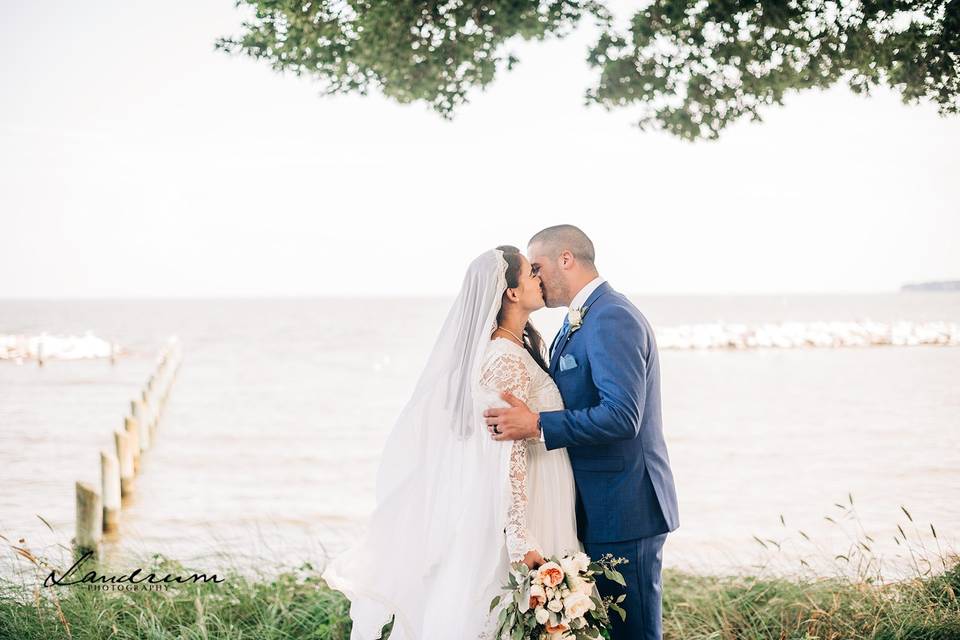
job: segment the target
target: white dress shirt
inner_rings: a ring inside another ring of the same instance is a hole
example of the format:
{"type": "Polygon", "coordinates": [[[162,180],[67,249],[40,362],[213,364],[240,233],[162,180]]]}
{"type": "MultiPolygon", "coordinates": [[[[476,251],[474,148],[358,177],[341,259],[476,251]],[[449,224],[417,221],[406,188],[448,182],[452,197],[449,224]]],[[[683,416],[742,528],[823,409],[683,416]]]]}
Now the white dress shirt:
{"type": "Polygon", "coordinates": [[[568,308],[570,309],[582,308],[586,301],[596,288],[600,286],[605,280],[602,276],[598,276],[581,288],[573,298],[568,308]]]}
{"type": "MultiPolygon", "coordinates": [[[[606,280],[600,276],[599,275],[581,288],[574,296],[568,308],[570,310],[583,307],[587,300],[597,287],[598,287],[606,280]]],[[[545,442],[543,433],[541,427],[539,438],[541,442],[545,442]]]]}

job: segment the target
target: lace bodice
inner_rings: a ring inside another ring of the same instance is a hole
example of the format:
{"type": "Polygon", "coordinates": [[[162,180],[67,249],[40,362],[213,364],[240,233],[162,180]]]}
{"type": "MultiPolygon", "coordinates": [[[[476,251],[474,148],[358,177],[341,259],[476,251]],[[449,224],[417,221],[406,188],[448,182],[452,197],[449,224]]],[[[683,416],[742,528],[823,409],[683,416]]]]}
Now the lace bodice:
{"type": "MultiPolygon", "coordinates": [[[[563,403],[557,386],[547,372],[542,369],[525,349],[514,342],[504,338],[496,338],[491,340],[484,355],[481,371],[480,384],[488,389],[509,392],[527,404],[530,409],[536,412],[563,409],[563,403]]],[[[508,554],[511,562],[521,561],[528,551],[534,550],[543,553],[527,527],[527,469],[530,446],[544,446],[538,439],[512,441],[509,464],[510,500],[507,515],[507,525],[505,531],[508,554]]]]}

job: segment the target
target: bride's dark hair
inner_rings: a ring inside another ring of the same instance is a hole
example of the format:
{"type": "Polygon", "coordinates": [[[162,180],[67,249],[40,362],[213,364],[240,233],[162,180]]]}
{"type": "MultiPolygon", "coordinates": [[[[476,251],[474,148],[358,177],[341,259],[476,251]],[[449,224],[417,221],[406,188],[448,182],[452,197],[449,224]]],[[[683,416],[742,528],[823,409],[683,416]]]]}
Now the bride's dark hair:
{"type": "MultiPolygon", "coordinates": [[[[541,335],[529,319],[524,327],[523,336],[524,347],[543,370],[549,372],[549,367],[546,361],[544,343],[541,335]]],[[[508,245],[502,245],[495,248],[503,252],[503,256],[508,266],[505,273],[507,288],[514,288],[518,286],[522,261],[520,255],[520,250],[516,247],[508,245]]],[[[497,318],[499,326],[503,313],[502,306],[497,318]]]]}

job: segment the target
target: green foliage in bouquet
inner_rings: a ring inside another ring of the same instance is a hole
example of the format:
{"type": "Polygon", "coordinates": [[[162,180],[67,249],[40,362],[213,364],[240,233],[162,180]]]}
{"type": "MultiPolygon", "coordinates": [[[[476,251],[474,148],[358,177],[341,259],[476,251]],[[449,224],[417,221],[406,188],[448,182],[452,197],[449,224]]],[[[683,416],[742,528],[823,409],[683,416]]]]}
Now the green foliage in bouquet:
{"type": "Polygon", "coordinates": [[[512,563],[507,582],[503,587],[507,594],[495,596],[490,605],[490,613],[501,606],[496,622],[495,638],[511,640],[546,639],[551,632],[559,631],[576,640],[592,640],[609,637],[610,611],[615,612],[626,620],[626,612],[619,606],[626,596],[600,596],[596,586],[596,577],[601,574],[612,581],[625,586],[624,577],[614,568],[628,560],[607,555],[592,562],[586,554],[578,553],[560,558],[552,557],[539,567],[531,570],[522,562],[512,563]]]}

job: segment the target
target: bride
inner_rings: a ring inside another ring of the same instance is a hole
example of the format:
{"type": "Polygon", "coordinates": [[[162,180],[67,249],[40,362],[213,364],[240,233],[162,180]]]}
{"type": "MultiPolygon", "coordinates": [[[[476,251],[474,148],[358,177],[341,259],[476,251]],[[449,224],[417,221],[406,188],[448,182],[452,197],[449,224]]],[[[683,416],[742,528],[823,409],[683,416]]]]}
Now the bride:
{"type": "Polygon", "coordinates": [[[498,393],[507,390],[537,412],[563,409],[560,393],[547,372],[541,337],[528,319],[531,312],[544,306],[540,279],[516,247],[502,246],[479,255],[471,264],[412,395],[387,440],[377,475],[376,506],[365,535],[355,546],[332,561],[322,575],[328,584],[351,599],[352,640],[376,640],[391,617],[395,618],[390,640],[442,640],[492,637],[498,611],[489,612],[490,603],[506,581],[510,563],[521,561],[534,568],[546,557],[583,550],[576,535],[575,486],[566,449],[547,450],[539,440],[492,441],[486,429],[483,411],[490,406],[505,406],[498,393]]]}

